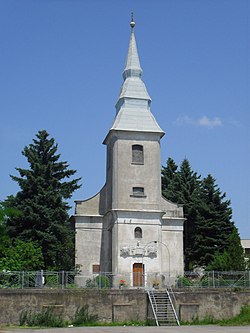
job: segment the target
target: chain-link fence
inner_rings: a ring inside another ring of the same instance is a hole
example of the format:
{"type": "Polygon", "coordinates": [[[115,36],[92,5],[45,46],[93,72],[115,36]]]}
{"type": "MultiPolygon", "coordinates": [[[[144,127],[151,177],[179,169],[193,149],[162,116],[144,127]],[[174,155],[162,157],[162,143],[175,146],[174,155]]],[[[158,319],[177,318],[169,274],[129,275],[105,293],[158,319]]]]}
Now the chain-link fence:
{"type": "Polygon", "coordinates": [[[183,288],[250,288],[250,271],[233,271],[229,272],[213,271],[205,271],[201,272],[185,272],[183,276],[178,277],[176,283],[176,287],[183,288]]]}
{"type": "Polygon", "coordinates": [[[0,289],[5,288],[21,289],[28,288],[63,289],[74,289],[79,288],[100,289],[104,288],[121,289],[139,288],[152,289],[162,289],[171,286],[174,288],[187,288],[191,289],[198,288],[250,288],[250,271],[232,272],[205,271],[197,272],[186,272],[180,276],[167,273],[124,273],[120,274],[104,273],[89,275],[85,275],[81,273],[72,271],[73,272],[65,271],[58,272],[52,271],[45,271],[41,270],[36,272],[24,271],[18,272],[12,271],[4,272],[0,272],[0,289]]]}

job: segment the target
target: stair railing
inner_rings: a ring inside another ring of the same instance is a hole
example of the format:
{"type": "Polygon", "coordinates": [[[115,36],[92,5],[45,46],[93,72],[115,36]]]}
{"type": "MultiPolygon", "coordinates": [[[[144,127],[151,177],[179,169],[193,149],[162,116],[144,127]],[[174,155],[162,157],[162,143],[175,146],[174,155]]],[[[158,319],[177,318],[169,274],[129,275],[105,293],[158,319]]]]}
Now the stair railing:
{"type": "MultiPolygon", "coordinates": [[[[154,316],[156,323],[157,326],[159,326],[159,324],[158,320],[154,306],[151,295],[151,293],[148,289],[147,293],[150,301],[151,306],[154,316]]],[[[152,292],[154,300],[154,302],[156,306],[157,309],[157,305],[154,295],[154,293],[152,292]]]]}
{"type": "Polygon", "coordinates": [[[170,289],[171,292],[173,296],[173,298],[175,302],[176,305],[176,299],[173,291],[171,287],[170,285],[170,287],[166,289],[166,292],[168,296],[172,309],[173,310],[177,325],[180,326],[180,324],[175,308],[173,304],[172,299],[171,297],[168,289],[170,289]]]}

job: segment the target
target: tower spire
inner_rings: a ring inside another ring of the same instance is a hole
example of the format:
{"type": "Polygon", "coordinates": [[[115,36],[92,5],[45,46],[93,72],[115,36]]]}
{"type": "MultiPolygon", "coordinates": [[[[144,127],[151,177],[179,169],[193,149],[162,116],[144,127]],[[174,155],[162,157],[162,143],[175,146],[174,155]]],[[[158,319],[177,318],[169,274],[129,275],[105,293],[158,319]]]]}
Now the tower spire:
{"type": "Polygon", "coordinates": [[[127,77],[141,77],[142,75],[142,70],[140,64],[137,48],[134,32],[135,23],[134,20],[134,16],[132,12],[131,15],[131,20],[130,24],[131,28],[131,33],[129,46],[126,64],[123,74],[124,81],[127,77]]]}
{"type": "Polygon", "coordinates": [[[131,20],[130,25],[132,29],[132,31],[133,31],[135,24],[134,19],[134,15],[132,11],[131,16],[131,20]]]}
{"type": "MultiPolygon", "coordinates": [[[[132,13],[130,25],[131,27],[131,33],[128,51],[125,68],[123,72],[123,77],[124,81],[122,85],[116,106],[116,116],[110,131],[115,130],[121,130],[143,132],[150,132],[159,133],[162,137],[164,133],[158,124],[150,110],[151,99],[148,93],[145,85],[142,79],[142,70],[139,59],[134,31],[135,23],[133,13],[132,13]]],[[[104,142],[106,142],[105,138],[104,142]]]]}

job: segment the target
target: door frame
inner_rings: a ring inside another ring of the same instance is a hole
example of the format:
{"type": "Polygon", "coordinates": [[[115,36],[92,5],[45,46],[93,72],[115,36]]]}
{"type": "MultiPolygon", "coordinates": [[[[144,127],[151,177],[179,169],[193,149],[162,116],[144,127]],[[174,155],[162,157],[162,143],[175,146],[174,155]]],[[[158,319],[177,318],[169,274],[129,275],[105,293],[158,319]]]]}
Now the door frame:
{"type": "Polygon", "coordinates": [[[134,262],[132,265],[132,275],[133,287],[144,287],[145,285],[145,265],[141,262],[134,262]],[[137,270],[138,268],[140,269],[135,271],[135,266],[137,266],[137,270]]]}

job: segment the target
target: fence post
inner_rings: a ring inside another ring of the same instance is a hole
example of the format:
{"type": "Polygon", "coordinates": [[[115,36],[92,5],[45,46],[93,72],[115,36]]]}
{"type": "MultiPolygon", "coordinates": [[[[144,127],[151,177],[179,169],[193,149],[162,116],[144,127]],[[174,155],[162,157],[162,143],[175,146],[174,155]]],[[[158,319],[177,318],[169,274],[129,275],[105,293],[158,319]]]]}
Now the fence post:
{"type": "Polygon", "coordinates": [[[214,270],[212,271],[213,281],[213,288],[215,288],[215,277],[214,270]]]}
{"type": "Polygon", "coordinates": [[[61,271],[61,281],[62,289],[64,289],[64,271],[61,271]]]}
{"type": "Polygon", "coordinates": [[[21,289],[25,288],[24,287],[24,271],[22,271],[21,280],[21,289]]]}

